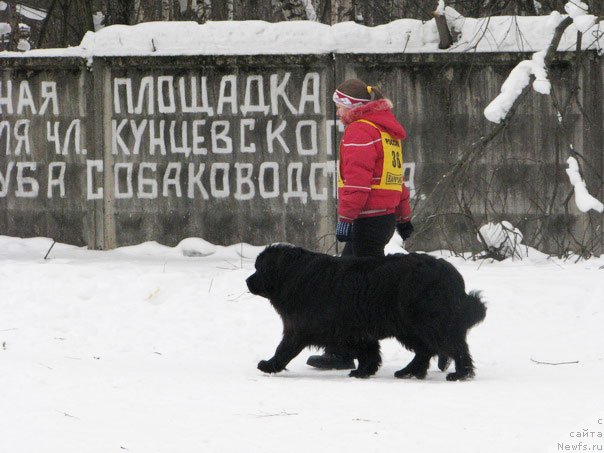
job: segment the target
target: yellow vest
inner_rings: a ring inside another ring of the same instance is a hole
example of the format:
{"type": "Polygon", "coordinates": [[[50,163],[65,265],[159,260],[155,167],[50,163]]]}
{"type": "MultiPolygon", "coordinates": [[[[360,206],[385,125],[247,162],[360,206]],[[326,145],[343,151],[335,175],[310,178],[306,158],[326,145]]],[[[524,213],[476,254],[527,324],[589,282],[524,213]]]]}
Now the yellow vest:
{"type": "MultiPolygon", "coordinates": [[[[367,120],[362,119],[354,122],[362,122],[370,125],[374,127],[380,132],[383,150],[383,160],[382,175],[379,184],[371,184],[372,189],[392,190],[402,192],[403,176],[403,162],[402,145],[401,140],[393,138],[389,133],[380,130],[377,125],[367,120]]],[[[343,187],[344,183],[341,177],[341,172],[339,169],[338,174],[338,187],[343,187]]]]}

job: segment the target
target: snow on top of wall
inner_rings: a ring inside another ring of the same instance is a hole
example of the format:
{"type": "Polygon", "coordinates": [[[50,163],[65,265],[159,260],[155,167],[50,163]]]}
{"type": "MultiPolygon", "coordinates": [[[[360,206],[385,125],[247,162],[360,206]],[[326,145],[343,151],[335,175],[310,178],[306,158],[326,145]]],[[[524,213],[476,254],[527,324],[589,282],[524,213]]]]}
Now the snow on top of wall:
{"type": "MultiPolygon", "coordinates": [[[[199,23],[193,22],[156,22],[144,23],[133,26],[115,25],[87,33],[79,46],[65,49],[43,49],[13,54],[2,52],[0,56],[21,56],[25,57],[48,56],[80,56],[85,57],[106,56],[198,55],[312,54],[339,53],[398,53],[539,51],[546,46],[558,20],[549,16],[520,17],[516,16],[500,16],[478,19],[462,17],[451,8],[445,8],[451,29],[460,34],[460,38],[450,49],[438,50],[439,37],[434,19],[426,22],[413,19],[400,19],[384,25],[368,27],[351,22],[339,23],[331,26],[311,21],[296,21],[272,23],[261,21],[232,21],[199,23]]],[[[597,49],[604,47],[604,39],[594,25],[584,36],[582,42],[584,48],[597,49]]],[[[577,29],[573,25],[567,29],[558,50],[571,50],[576,43],[577,29]]]]}

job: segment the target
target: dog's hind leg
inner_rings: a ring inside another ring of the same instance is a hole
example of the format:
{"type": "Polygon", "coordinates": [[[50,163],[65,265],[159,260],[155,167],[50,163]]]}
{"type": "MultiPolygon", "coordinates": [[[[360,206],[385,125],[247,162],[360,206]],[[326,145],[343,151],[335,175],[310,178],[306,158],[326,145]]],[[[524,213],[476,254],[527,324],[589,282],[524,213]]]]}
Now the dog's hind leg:
{"type": "Polygon", "coordinates": [[[355,354],[358,360],[358,365],[357,369],[350,372],[349,377],[366,378],[376,373],[381,363],[380,345],[378,341],[369,341],[360,344],[355,348],[356,350],[355,354]]]}
{"type": "Polygon", "coordinates": [[[431,357],[434,355],[426,350],[416,349],[415,351],[416,355],[408,365],[404,368],[395,372],[395,377],[400,378],[408,378],[415,377],[418,379],[424,379],[427,373],[429,366],[431,357]]]}
{"type": "Polygon", "coordinates": [[[266,373],[276,373],[285,369],[286,365],[302,351],[306,345],[298,336],[286,333],[278,346],[274,355],[271,359],[259,361],[257,368],[266,373]]]}
{"type": "Polygon", "coordinates": [[[464,380],[474,378],[474,367],[472,358],[469,352],[469,348],[464,338],[456,343],[454,350],[449,355],[455,360],[455,372],[447,374],[446,379],[450,381],[464,380]]]}

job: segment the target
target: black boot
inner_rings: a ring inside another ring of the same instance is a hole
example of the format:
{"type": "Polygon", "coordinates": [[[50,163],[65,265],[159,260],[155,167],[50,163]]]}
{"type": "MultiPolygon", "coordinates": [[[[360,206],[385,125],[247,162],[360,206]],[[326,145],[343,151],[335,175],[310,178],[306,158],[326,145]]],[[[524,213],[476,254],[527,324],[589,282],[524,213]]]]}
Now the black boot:
{"type": "Polygon", "coordinates": [[[343,370],[354,369],[356,368],[353,356],[349,354],[326,352],[323,354],[310,356],[307,361],[307,365],[320,369],[330,370],[329,369],[343,370]]]}

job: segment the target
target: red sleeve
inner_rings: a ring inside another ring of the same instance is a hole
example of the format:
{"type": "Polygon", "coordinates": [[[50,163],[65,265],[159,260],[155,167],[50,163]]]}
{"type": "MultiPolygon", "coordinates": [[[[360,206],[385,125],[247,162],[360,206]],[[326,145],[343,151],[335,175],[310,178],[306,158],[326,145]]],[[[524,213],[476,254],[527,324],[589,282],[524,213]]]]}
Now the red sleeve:
{"type": "Polygon", "coordinates": [[[411,219],[412,211],[410,205],[410,194],[408,189],[404,183],[403,183],[401,195],[401,199],[395,211],[397,223],[407,222],[411,219]]]}
{"type": "Polygon", "coordinates": [[[338,208],[339,221],[351,222],[358,217],[366,203],[371,189],[371,181],[374,171],[378,154],[377,145],[381,146],[381,137],[378,131],[373,126],[366,127],[364,123],[352,123],[345,130],[340,147],[340,174],[345,185],[338,190],[339,199],[338,208]]]}

